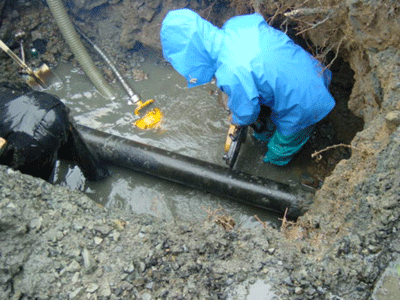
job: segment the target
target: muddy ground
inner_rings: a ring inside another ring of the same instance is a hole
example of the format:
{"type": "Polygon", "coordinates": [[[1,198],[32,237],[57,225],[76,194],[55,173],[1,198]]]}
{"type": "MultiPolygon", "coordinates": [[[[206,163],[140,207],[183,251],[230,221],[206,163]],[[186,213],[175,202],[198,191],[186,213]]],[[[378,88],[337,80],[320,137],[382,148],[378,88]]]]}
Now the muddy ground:
{"type": "MultiPolygon", "coordinates": [[[[191,7],[219,26],[230,16],[256,10],[262,13],[268,21],[284,30],[300,32],[300,40],[311,46],[310,50],[333,69],[335,83],[332,92],[337,102],[337,108],[331,117],[336,129],[336,142],[349,144],[345,151],[338,147],[331,152],[322,152],[322,161],[311,168],[325,182],[316,193],[314,204],[307,213],[295,222],[287,222],[278,230],[269,227],[252,229],[233,228],[227,231],[216,223],[214,215],[200,224],[167,222],[145,215],[138,215],[116,210],[110,211],[94,203],[81,193],[50,184],[1,166],[0,172],[0,299],[244,299],[246,291],[261,280],[265,284],[257,291],[267,299],[377,299],[375,288],[385,268],[400,255],[399,235],[400,193],[400,50],[399,40],[400,6],[397,1],[370,1],[364,0],[342,1],[238,1],[182,1],[99,0],[95,1],[65,1],[78,25],[84,24],[95,41],[117,59],[121,68],[128,72],[136,59],[134,48],[145,46],[160,50],[158,31],[162,18],[170,8],[191,7]],[[340,156],[343,151],[350,155],[340,156]],[[318,174],[318,165],[323,171],[318,174]]],[[[18,54],[19,44],[15,33],[23,28],[25,42],[33,48],[33,42],[47,42],[42,53],[27,52],[27,58],[33,67],[43,60],[52,66],[62,59],[75,63],[74,57],[65,43],[49,11],[42,1],[7,1],[0,2],[2,11],[0,35],[18,54]]],[[[21,81],[15,64],[5,54],[0,54],[1,80],[21,81]]],[[[98,62],[100,68],[110,74],[104,64],[98,62]]]]}

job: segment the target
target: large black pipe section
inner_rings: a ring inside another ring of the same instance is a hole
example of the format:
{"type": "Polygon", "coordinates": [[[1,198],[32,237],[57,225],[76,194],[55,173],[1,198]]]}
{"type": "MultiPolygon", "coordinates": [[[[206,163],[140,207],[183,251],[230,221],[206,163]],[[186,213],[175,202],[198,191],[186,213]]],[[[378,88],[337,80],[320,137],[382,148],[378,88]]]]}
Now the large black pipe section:
{"type": "Polygon", "coordinates": [[[287,185],[233,170],[214,164],[206,162],[127,139],[96,130],[80,125],[75,126],[86,143],[98,154],[100,159],[106,163],[144,173],[212,193],[222,197],[235,200],[283,214],[287,208],[287,217],[295,218],[304,213],[311,200],[312,195],[300,189],[287,185]]]}

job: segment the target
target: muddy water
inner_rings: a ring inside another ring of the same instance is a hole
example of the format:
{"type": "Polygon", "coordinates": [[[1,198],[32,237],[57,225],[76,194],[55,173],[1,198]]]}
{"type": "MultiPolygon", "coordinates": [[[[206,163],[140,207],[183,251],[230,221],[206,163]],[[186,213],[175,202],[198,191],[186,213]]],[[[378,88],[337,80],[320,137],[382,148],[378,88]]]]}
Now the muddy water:
{"type": "MultiPolygon", "coordinates": [[[[134,114],[134,106],[129,106],[127,95],[117,80],[112,86],[117,97],[113,100],[106,99],[100,95],[82,72],[68,64],[60,64],[55,71],[63,83],[62,87],[51,87],[48,92],[58,95],[71,110],[71,114],[77,123],[113,134],[216,164],[225,165],[222,159],[223,147],[228,127],[228,113],[218,103],[214,85],[210,84],[187,90],[185,81],[171,66],[158,64],[150,55],[137,68],[145,72],[149,79],[135,82],[130,74],[123,74],[128,83],[143,100],[154,99],[155,103],[150,106],[160,108],[165,117],[159,129],[149,130],[141,130],[131,125],[137,118],[134,114]]],[[[259,225],[253,215],[257,215],[261,220],[277,224],[279,217],[261,209],[252,207],[150,176],[118,168],[109,167],[113,176],[100,182],[86,182],[78,167],[71,162],[59,161],[54,179],[55,183],[81,190],[94,200],[108,207],[120,207],[140,213],[148,213],[161,218],[200,221],[207,217],[207,210],[213,211],[221,208],[242,226],[249,227],[259,225]]],[[[247,140],[243,147],[235,168],[249,173],[287,183],[297,183],[305,169],[298,163],[285,168],[275,167],[261,162],[266,148],[248,136],[247,140]]],[[[143,109],[140,116],[144,115],[147,110],[143,109]]]]}

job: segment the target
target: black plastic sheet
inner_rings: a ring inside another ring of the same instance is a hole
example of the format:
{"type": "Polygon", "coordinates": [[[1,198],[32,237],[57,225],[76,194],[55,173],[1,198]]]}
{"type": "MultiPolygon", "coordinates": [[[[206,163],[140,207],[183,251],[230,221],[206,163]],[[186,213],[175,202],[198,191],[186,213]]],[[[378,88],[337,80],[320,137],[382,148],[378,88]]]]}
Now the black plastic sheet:
{"type": "Polygon", "coordinates": [[[76,161],[87,179],[96,180],[107,176],[107,171],[101,167],[96,156],[86,145],[74,128],[74,125],[69,116],[68,108],[56,96],[46,93],[31,90],[27,85],[18,85],[7,83],[0,83],[0,137],[7,139],[7,147],[0,158],[0,163],[11,167],[24,173],[49,180],[59,153],[69,153],[69,158],[76,161]]]}

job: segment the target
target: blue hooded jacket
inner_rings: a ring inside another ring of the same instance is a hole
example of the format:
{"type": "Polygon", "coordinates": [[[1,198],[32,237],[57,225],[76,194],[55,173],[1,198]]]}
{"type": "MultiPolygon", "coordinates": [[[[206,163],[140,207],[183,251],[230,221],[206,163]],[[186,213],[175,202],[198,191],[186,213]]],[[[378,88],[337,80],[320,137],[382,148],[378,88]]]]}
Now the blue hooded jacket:
{"type": "Polygon", "coordinates": [[[255,122],[260,111],[260,104],[268,105],[272,110],[271,117],[281,135],[289,136],[320,121],[334,108],[335,102],[327,88],[331,78],[331,71],[323,69],[320,63],[307,52],[295,43],[284,33],[268,25],[260,14],[254,14],[234,17],[226,22],[221,29],[202,18],[196,13],[188,9],[178,9],[168,13],[163,21],[161,31],[161,40],[164,58],[188,81],[188,88],[207,83],[215,76],[218,87],[228,95],[228,106],[232,114],[232,123],[239,125],[249,125],[255,122]]]}

